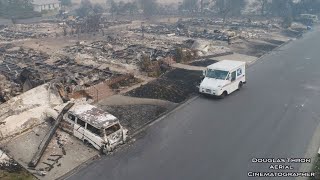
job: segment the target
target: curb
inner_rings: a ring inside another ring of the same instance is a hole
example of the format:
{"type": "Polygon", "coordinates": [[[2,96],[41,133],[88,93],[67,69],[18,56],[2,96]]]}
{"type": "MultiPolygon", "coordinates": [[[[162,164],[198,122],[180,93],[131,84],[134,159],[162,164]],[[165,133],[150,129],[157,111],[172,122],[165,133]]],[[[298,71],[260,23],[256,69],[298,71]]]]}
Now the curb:
{"type": "Polygon", "coordinates": [[[101,156],[99,155],[100,154],[96,155],[92,157],[78,166],[77,166],[65,174],[55,179],[56,180],[62,180],[66,179],[70,177],[81,169],[91,164],[96,160],[100,159],[101,156]]]}

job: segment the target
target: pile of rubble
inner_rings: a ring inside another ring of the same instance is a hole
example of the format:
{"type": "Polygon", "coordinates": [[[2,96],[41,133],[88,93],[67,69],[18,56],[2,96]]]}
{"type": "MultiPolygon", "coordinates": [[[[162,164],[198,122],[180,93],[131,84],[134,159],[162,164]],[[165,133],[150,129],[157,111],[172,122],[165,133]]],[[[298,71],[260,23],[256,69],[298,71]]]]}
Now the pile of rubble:
{"type": "Polygon", "coordinates": [[[46,33],[42,33],[26,32],[11,30],[7,28],[6,28],[0,31],[0,40],[6,41],[10,41],[18,39],[36,38],[39,38],[48,37],[48,34],[46,33]]]}
{"type": "MultiPolygon", "coordinates": [[[[99,27],[103,28],[107,28],[112,26],[125,25],[130,24],[133,22],[131,21],[126,20],[120,21],[110,21],[107,17],[103,17],[97,16],[96,19],[98,22],[99,27]]],[[[75,29],[80,28],[81,30],[79,31],[83,32],[85,24],[88,22],[86,18],[81,18],[77,17],[75,18],[66,20],[59,24],[63,24],[65,23],[69,27],[75,29]]]]}
{"type": "Polygon", "coordinates": [[[91,97],[90,94],[85,93],[88,88],[104,83],[108,86],[123,80],[122,76],[126,79],[133,79],[126,76],[115,72],[111,72],[108,68],[102,69],[97,69],[97,68],[76,63],[75,60],[63,55],[52,58],[47,54],[30,49],[24,49],[19,48],[12,50],[13,49],[6,50],[3,54],[3,61],[0,62],[0,73],[5,81],[1,81],[1,87],[3,90],[2,101],[6,101],[12,97],[20,93],[31,89],[47,82],[51,82],[60,89],[60,93],[64,98],[68,99],[68,96],[78,92],[82,92],[81,96],[91,97]]]}
{"type": "Polygon", "coordinates": [[[245,39],[256,39],[261,38],[267,35],[268,32],[264,30],[248,30],[244,31],[240,31],[238,35],[240,38],[245,39]]]}
{"type": "Polygon", "coordinates": [[[23,168],[18,164],[14,161],[14,160],[10,158],[1,150],[0,151],[0,170],[4,170],[10,172],[14,172],[19,171],[23,168]]]}
{"type": "Polygon", "coordinates": [[[20,94],[22,90],[20,85],[13,82],[11,82],[4,76],[0,74],[0,104],[7,101],[13,97],[14,97],[20,94]]]}
{"type": "Polygon", "coordinates": [[[130,24],[133,22],[131,21],[126,21],[128,20],[120,21],[110,21],[106,18],[102,18],[100,23],[102,26],[103,27],[108,27],[122,25],[130,24]]]}
{"type": "Polygon", "coordinates": [[[103,63],[110,62],[108,63],[115,61],[119,63],[126,64],[131,64],[136,65],[141,59],[142,54],[146,54],[153,60],[157,60],[162,59],[170,55],[170,50],[164,47],[155,49],[155,48],[146,47],[146,46],[138,44],[132,44],[124,45],[124,47],[120,48],[120,44],[123,44],[117,40],[114,41],[119,44],[113,44],[112,41],[98,41],[88,44],[83,43],[79,43],[75,45],[64,48],[65,52],[73,57],[77,57],[86,58],[99,62],[105,62],[103,63]]]}
{"type": "Polygon", "coordinates": [[[223,22],[221,19],[195,18],[190,19],[180,20],[174,24],[162,24],[154,25],[142,26],[138,28],[130,29],[132,31],[138,33],[162,34],[170,36],[184,36],[192,38],[199,38],[211,40],[226,41],[231,37],[239,37],[247,39],[258,38],[264,35],[269,31],[277,29],[281,29],[278,21],[251,21],[250,19],[246,20],[235,20],[223,22]]]}
{"type": "Polygon", "coordinates": [[[192,31],[184,26],[179,24],[172,25],[170,24],[165,24],[163,25],[148,26],[141,28],[131,29],[131,31],[138,33],[143,33],[160,34],[164,34],[169,36],[173,35],[180,36],[184,36],[194,38],[201,38],[215,40],[227,41],[228,37],[228,36],[220,31],[201,31],[203,32],[192,31]]]}
{"type": "Polygon", "coordinates": [[[253,21],[249,19],[245,20],[241,19],[238,20],[234,19],[224,22],[223,23],[223,19],[218,18],[214,19],[210,18],[191,18],[193,19],[182,20],[184,21],[180,20],[179,22],[187,26],[191,26],[204,27],[209,25],[214,26],[228,26],[236,29],[245,28],[258,28],[263,29],[278,28],[279,26],[279,22],[277,21],[253,21]]]}
{"type": "Polygon", "coordinates": [[[227,47],[223,46],[215,45],[211,42],[210,41],[200,40],[189,39],[185,41],[179,46],[184,51],[180,52],[185,54],[189,52],[187,51],[192,51],[188,54],[195,54],[193,58],[189,60],[198,59],[200,59],[214,57],[231,54],[233,53],[231,49],[227,47]]]}
{"type": "Polygon", "coordinates": [[[5,41],[9,41],[25,39],[36,38],[40,38],[55,37],[57,32],[61,31],[58,26],[57,24],[49,23],[40,23],[38,24],[17,24],[8,26],[4,26],[0,27],[0,40],[5,41]]]}

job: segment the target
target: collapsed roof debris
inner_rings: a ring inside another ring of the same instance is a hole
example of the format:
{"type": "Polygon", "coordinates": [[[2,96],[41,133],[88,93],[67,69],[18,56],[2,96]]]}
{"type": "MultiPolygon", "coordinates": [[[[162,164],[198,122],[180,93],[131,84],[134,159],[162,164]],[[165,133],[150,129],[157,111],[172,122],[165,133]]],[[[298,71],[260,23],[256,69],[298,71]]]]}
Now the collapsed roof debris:
{"type": "Polygon", "coordinates": [[[31,49],[24,49],[20,48],[12,51],[10,50],[5,50],[3,57],[3,61],[0,61],[0,73],[4,75],[11,83],[3,81],[0,87],[5,90],[1,93],[2,101],[6,101],[11,97],[43,84],[47,82],[52,82],[58,86],[65,96],[63,97],[67,99],[68,94],[72,94],[78,91],[84,90],[89,87],[108,81],[118,77],[123,75],[115,72],[112,72],[108,69],[98,69],[91,66],[82,65],[75,62],[75,60],[65,56],[56,57],[53,62],[48,63],[50,56],[47,54],[38,52],[31,49]],[[11,95],[7,94],[12,91],[11,95]]]}
{"type": "MultiPolygon", "coordinates": [[[[202,38],[216,40],[227,41],[228,36],[222,33],[200,32],[191,31],[191,30],[186,28],[182,29],[181,29],[176,25],[170,25],[166,24],[164,25],[160,25],[150,26],[144,27],[143,31],[144,33],[159,34],[164,34],[169,35],[173,34],[179,36],[185,36],[193,38],[202,38]]],[[[142,32],[141,28],[136,28],[138,29],[132,29],[130,30],[137,33],[141,33],[142,32]]]]}
{"type": "Polygon", "coordinates": [[[6,26],[0,27],[0,40],[3,41],[9,41],[25,39],[34,38],[42,38],[55,37],[55,33],[61,31],[61,27],[60,29],[57,24],[51,23],[41,23],[37,24],[19,24],[8,26],[6,26]]]}
{"type": "Polygon", "coordinates": [[[170,55],[170,49],[162,47],[157,48],[153,48],[147,47],[143,45],[138,44],[126,45],[126,47],[119,48],[118,46],[113,43],[114,42],[119,44],[125,46],[124,43],[110,37],[108,41],[97,41],[90,44],[80,43],[76,45],[64,48],[64,51],[73,56],[76,57],[80,55],[82,59],[85,57],[94,59],[99,62],[105,62],[115,60],[118,62],[125,64],[131,64],[136,65],[139,59],[139,55],[142,53],[145,54],[149,54],[151,59],[156,60],[160,58],[164,58],[170,55]],[[95,58],[92,57],[97,57],[95,58]]]}

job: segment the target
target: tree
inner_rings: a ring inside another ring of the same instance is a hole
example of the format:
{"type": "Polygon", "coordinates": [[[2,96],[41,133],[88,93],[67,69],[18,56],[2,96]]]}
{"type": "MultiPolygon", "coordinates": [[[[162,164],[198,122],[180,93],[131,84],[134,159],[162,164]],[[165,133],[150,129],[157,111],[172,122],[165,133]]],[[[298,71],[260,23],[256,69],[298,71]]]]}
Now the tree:
{"type": "Polygon", "coordinates": [[[179,63],[183,61],[183,52],[182,48],[178,47],[180,48],[176,48],[175,53],[175,60],[178,64],[179,63]]]}
{"type": "Polygon", "coordinates": [[[92,5],[90,1],[88,0],[82,0],[81,3],[80,8],[76,10],[76,11],[78,15],[79,16],[83,18],[83,20],[79,26],[76,31],[77,32],[79,33],[80,31],[81,28],[81,32],[95,32],[99,31],[100,27],[101,17],[103,10],[102,6],[99,4],[92,5]]]}
{"type": "Polygon", "coordinates": [[[103,13],[104,9],[103,8],[100,4],[95,4],[93,7],[93,12],[97,14],[103,13]]]}
{"type": "Polygon", "coordinates": [[[72,4],[71,0],[60,0],[62,6],[70,6],[72,4]]]}
{"type": "Polygon", "coordinates": [[[223,22],[225,22],[227,16],[230,15],[236,16],[241,15],[241,11],[245,8],[246,4],[246,1],[244,0],[216,0],[215,5],[215,7],[222,16],[223,18],[223,22]]]}
{"type": "Polygon", "coordinates": [[[6,17],[27,17],[31,16],[31,18],[34,14],[32,2],[32,0],[0,0],[0,15],[6,17]]]}
{"type": "Polygon", "coordinates": [[[127,4],[123,1],[120,1],[118,4],[118,14],[123,13],[125,13],[123,12],[127,10],[125,8],[127,7],[125,5],[127,4]]]}
{"type": "Polygon", "coordinates": [[[299,13],[299,14],[304,13],[316,14],[320,13],[320,0],[301,0],[296,6],[295,10],[297,9],[299,13]]]}
{"type": "Polygon", "coordinates": [[[119,11],[123,13],[132,15],[133,14],[138,11],[138,6],[136,2],[132,2],[124,3],[121,1],[120,0],[118,7],[119,5],[119,11]]]}
{"type": "Polygon", "coordinates": [[[258,0],[257,2],[259,3],[260,7],[260,12],[261,16],[264,16],[265,14],[266,9],[268,2],[268,0],[258,0]]]}
{"type": "Polygon", "coordinates": [[[5,9],[5,5],[3,0],[0,0],[0,17],[4,15],[3,14],[5,9]]]}
{"type": "Polygon", "coordinates": [[[110,7],[110,12],[112,15],[113,17],[114,14],[118,14],[119,8],[117,3],[113,0],[108,0],[107,3],[110,7]]]}
{"type": "Polygon", "coordinates": [[[76,11],[77,15],[81,17],[85,17],[89,15],[91,13],[92,15],[93,11],[93,7],[90,1],[88,0],[82,0],[81,3],[80,8],[76,9],[76,11]]]}
{"type": "Polygon", "coordinates": [[[241,11],[245,8],[246,4],[246,1],[244,0],[216,0],[215,6],[218,10],[223,16],[224,20],[226,17],[226,16],[230,14],[231,15],[236,16],[241,15],[241,11]]]}
{"type": "Polygon", "coordinates": [[[190,12],[197,12],[199,10],[198,1],[199,0],[184,0],[180,7],[180,9],[189,11],[190,12]]]}
{"type": "Polygon", "coordinates": [[[135,12],[139,11],[138,10],[138,6],[136,2],[132,2],[130,3],[129,4],[129,8],[128,6],[129,12],[132,16],[135,12]]]}
{"type": "Polygon", "coordinates": [[[294,19],[290,16],[287,16],[283,18],[282,26],[285,28],[287,28],[291,27],[293,20],[294,19]]]}
{"type": "Polygon", "coordinates": [[[157,0],[138,0],[138,2],[140,6],[143,11],[144,15],[147,17],[149,17],[155,14],[157,14],[158,5],[156,1],[157,0]]]}
{"type": "Polygon", "coordinates": [[[270,11],[272,15],[282,17],[292,16],[292,11],[293,1],[291,0],[272,0],[270,8],[270,11]]]}

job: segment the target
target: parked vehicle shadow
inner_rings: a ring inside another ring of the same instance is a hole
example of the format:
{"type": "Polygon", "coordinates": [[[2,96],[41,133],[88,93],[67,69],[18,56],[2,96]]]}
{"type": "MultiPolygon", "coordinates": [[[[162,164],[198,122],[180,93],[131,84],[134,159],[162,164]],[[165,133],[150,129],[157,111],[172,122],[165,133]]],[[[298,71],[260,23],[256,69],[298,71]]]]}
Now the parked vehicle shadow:
{"type": "Polygon", "coordinates": [[[222,100],[228,97],[229,96],[224,97],[224,98],[217,96],[210,95],[206,94],[199,94],[200,99],[201,98],[204,98],[218,101],[222,100]]]}

